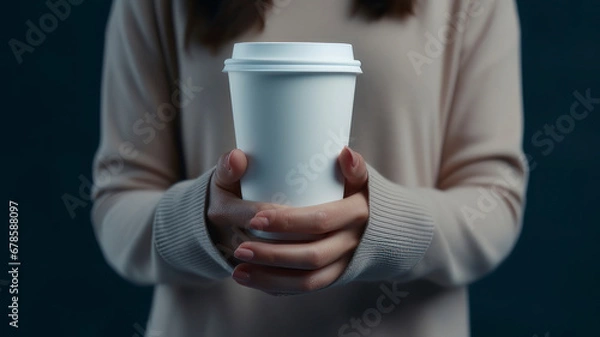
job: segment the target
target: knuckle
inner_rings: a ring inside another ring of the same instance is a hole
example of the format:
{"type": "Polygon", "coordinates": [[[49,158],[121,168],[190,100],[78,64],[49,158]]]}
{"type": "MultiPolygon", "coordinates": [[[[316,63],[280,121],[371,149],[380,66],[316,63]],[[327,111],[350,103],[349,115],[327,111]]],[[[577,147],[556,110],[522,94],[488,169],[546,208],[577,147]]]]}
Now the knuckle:
{"type": "Polygon", "coordinates": [[[369,218],[369,212],[368,208],[361,208],[356,217],[356,220],[361,223],[367,222],[369,218]]]}
{"type": "Polygon", "coordinates": [[[330,217],[326,212],[322,211],[319,211],[315,213],[314,218],[314,224],[315,228],[318,232],[318,234],[325,233],[329,232],[330,222],[330,217]]]}
{"type": "Polygon", "coordinates": [[[276,253],[270,251],[265,249],[261,249],[261,245],[257,245],[253,248],[256,253],[260,258],[264,264],[272,266],[276,266],[278,263],[279,259],[276,253]]]}
{"type": "Polygon", "coordinates": [[[280,213],[281,215],[281,225],[283,230],[291,229],[290,228],[293,223],[293,216],[291,212],[287,211],[284,211],[280,213]]]}
{"type": "Polygon", "coordinates": [[[224,178],[222,173],[220,173],[218,169],[216,170],[215,170],[211,184],[211,195],[219,195],[226,190],[225,188],[228,184],[227,180],[224,178]]]}
{"type": "Polygon", "coordinates": [[[307,257],[306,259],[307,263],[307,267],[310,269],[318,269],[322,267],[324,263],[325,257],[324,259],[324,255],[320,250],[313,248],[306,251],[307,257]]]}
{"type": "Polygon", "coordinates": [[[274,253],[269,253],[271,254],[265,254],[265,261],[268,265],[273,266],[278,266],[280,265],[278,256],[274,253]]]}
{"type": "Polygon", "coordinates": [[[314,275],[312,273],[303,278],[300,287],[301,287],[301,291],[308,292],[315,291],[321,288],[320,282],[318,278],[314,275]]]}
{"type": "Polygon", "coordinates": [[[362,233],[358,233],[360,234],[354,235],[350,238],[349,243],[350,251],[352,251],[358,247],[360,245],[362,233]]]}
{"type": "Polygon", "coordinates": [[[362,162],[364,160],[363,156],[359,153],[358,152],[354,152],[354,153],[358,159],[359,162],[362,162]]]}

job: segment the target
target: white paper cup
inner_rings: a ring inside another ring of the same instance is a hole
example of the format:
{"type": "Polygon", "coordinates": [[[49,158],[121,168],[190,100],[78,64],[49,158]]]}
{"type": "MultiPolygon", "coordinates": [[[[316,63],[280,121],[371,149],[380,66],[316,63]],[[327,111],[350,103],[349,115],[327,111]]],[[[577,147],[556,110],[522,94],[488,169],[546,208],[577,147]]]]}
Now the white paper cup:
{"type": "MultiPolygon", "coordinates": [[[[355,60],[352,45],[329,43],[240,43],[235,45],[232,58],[226,61],[224,71],[229,74],[235,133],[237,147],[246,153],[249,161],[247,171],[241,180],[241,193],[244,200],[267,202],[299,207],[321,204],[342,199],[344,191],[344,181],[336,160],[344,146],[348,145],[352,116],[356,78],[361,73],[360,62],[355,60]]],[[[287,233],[272,233],[252,230],[252,234],[260,238],[279,240],[312,240],[319,236],[287,233]]]]}

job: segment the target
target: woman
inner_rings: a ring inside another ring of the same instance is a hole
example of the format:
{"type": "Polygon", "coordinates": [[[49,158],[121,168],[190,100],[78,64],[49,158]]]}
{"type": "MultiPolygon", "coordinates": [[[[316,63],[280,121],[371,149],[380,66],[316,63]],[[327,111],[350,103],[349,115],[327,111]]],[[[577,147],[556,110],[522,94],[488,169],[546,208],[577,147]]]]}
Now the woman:
{"type": "Polygon", "coordinates": [[[115,0],[107,32],[102,103],[102,137],[94,167],[96,179],[93,221],[99,242],[109,263],[119,274],[135,283],[155,285],[149,336],[469,336],[467,285],[493,270],[510,252],[520,232],[526,173],[521,151],[522,118],[518,21],[513,1],[454,0],[450,1],[354,1],[346,0],[258,1],[115,0]],[[346,197],[341,201],[305,208],[285,208],[270,204],[241,201],[238,182],[248,165],[243,151],[235,150],[227,76],[221,73],[224,60],[230,56],[233,43],[241,41],[294,41],[345,42],[353,44],[364,73],[358,80],[351,145],[342,151],[338,160],[346,181],[346,197]],[[264,230],[327,234],[319,241],[292,244],[259,242],[242,234],[248,226],[264,230]]]}

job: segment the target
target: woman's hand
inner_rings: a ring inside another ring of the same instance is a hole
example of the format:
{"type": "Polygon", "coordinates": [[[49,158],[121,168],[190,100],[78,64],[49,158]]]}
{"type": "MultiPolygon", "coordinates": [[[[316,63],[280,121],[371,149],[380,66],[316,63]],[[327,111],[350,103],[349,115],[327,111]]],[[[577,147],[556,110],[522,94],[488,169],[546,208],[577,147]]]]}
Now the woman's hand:
{"type": "Polygon", "coordinates": [[[212,240],[218,249],[231,263],[236,264],[240,262],[233,259],[234,251],[241,243],[252,239],[245,231],[249,226],[250,221],[259,211],[279,208],[284,206],[268,203],[260,203],[242,200],[241,196],[239,180],[245,172],[247,167],[247,158],[241,150],[234,150],[229,153],[224,154],[220,157],[215,171],[212,176],[209,188],[209,198],[207,208],[207,226],[212,240]]]}
{"type": "MultiPolygon", "coordinates": [[[[240,244],[234,254],[237,259],[247,262],[239,265],[234,270],[233,277],[239,284],[277,295],[288,294],[295,294],[313,291],[326,287],[334,282],[343,273],[359,243],[367,222],[369,214],[367,187],[368,175],[366,164],[361,156],[345,147],[338,159],[346,184],[345,199],[338,201],[304,208],[282,207],[260,210],[251,217],[249,224],[251,228],[264,231],[293,233],[318,234],[325,235],[322,239],[310,242],[270,242],[246,241],[240,244]]],[[[248,213],[244,213],[240,218],[248,219],[248,213]]]]}

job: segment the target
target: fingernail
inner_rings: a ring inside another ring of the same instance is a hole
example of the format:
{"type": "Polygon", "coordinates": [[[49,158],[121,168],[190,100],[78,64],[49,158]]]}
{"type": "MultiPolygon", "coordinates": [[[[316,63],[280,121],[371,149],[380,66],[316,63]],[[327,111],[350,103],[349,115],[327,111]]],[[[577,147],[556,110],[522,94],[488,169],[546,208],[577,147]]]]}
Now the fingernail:
{"type": "Polygon", "coordinates": [[[237,259],[244,261],[249,261],[253,259],[254,255],[253,251],[250,250],[245,248],[239,248],[235,250],[234,255],[237,259]]]}
{"type": "Polygon", "coordinates": [[[353,150],[348,147],[347,148],[350,154],[351,158],[351,165],[353,169],[357,167],[358,165],[359,159],[357,155],[353,150]]]}
{"type": "Polygon", "coordinates": [[[262,230],[269,226],[269,222],[268,218],[260,216],[259,216],[251,219],[250,223],[250,227],[254,229],[261,230],[262,230]]]}
{"type": "Polygon", "coordinates": [[[228,153],[225,159],[224,164],[225,168],[229,171],[231,170],[230,158],[234,150],[233,150],[229,153],[228,153]]]}
{"type": "Polygon", "coordinates": [[[246,283],[244,282],[248,282],[250,279],[250,274],[244,271],[239,270],[235,270],[232,276],[236,281],[246,283]]]}

